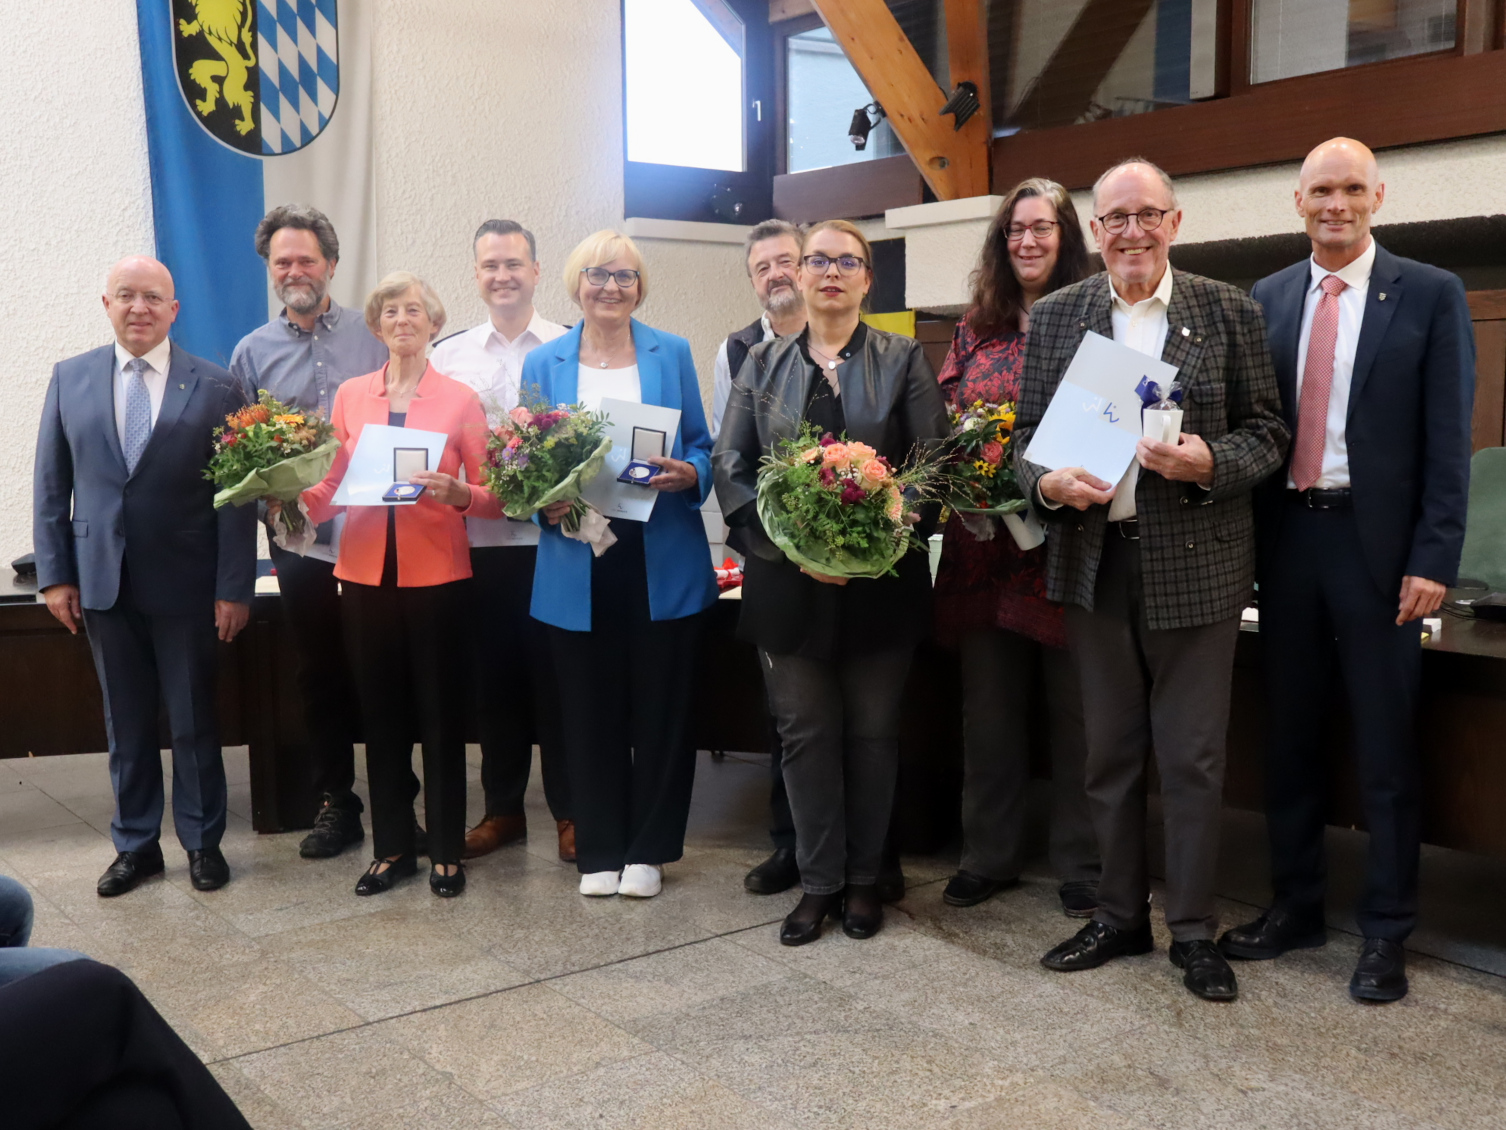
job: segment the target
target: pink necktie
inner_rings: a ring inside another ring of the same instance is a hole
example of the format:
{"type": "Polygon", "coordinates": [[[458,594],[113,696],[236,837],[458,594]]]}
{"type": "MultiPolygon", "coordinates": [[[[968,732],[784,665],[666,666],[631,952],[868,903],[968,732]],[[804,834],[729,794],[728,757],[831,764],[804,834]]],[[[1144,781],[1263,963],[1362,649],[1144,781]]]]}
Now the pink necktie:
{"type": "Polygon", "coordinates": [[[1331,273],[1321,281],[1322,295],[1315,310],[1308,343],[1298,408],[1297,432],[1291,461],[1292,476],[1296,489],[1304,491],[1312,487],[1321,474],[1326,436],[1326,426],[1333,376],[1339,317],[1339,296],[1348,284],[1331,273]]]}

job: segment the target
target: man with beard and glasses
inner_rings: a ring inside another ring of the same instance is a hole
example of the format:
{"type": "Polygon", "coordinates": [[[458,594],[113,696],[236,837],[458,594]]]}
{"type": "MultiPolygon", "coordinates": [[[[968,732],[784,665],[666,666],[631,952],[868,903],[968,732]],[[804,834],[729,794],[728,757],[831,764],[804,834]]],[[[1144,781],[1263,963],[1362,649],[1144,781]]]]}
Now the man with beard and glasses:
{"type": "MultiPolygon", "coordinates": [[[[388,348],[369,331],[360,311],[341,307],[328,293],[339,259],[339,242],[331,222],[321,211],[303,204],[275,206],[258,225],[253,241],[257,252],[267,263],[272,287],[285,309],[241,340],[233,352],[230,369],[252,403],[262,389],[284,404],[329,418],[337,389],[345,380],[380,370],[388,359],[388,348]]],[[[354,741],[359,719],[343,643],[338,587],[334,574],[339,519],[319,526],[315,543],[301,556],[268,542],[293,638],[297,676],[311,752],[311,777],[323,800],[313,828],[299,846],[304,858],[329,858],[365,838],[360,816],[364,806],[354,792],[354,741]]]]}

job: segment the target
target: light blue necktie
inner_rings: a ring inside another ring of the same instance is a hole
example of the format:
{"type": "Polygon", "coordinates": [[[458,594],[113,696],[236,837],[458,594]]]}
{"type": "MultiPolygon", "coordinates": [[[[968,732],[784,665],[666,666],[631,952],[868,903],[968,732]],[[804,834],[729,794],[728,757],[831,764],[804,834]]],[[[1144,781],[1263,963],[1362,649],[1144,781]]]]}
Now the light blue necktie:
{"type": "Polygon", "coordinates": [[[142,358],[132,358],[126,365],[127,374],[125,382],[126,400],[124,438],[124,454],[128,473],[133,473],[149,441],[152,429],[150,397],[142,375],[147,363],[142,358]]]}

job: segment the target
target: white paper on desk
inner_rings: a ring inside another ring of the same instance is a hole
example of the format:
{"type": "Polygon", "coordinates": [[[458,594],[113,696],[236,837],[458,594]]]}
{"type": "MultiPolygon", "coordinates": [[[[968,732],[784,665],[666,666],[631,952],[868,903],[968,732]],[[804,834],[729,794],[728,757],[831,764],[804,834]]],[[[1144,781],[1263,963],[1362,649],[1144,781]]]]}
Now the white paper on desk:
{"type": "Polygon", "coordinates": [[[598,409],[610,418],[606,433],[612,439],[612,450],[607,454],[602,471],[583,488],[582,498],[609,518],[646,522],[650,518],[659,492],[652,487],[616,482],[632,457],[633,427],[658,430],[665,433],[665,455],[672,450],[680,419],[680,410],[604,397],[598,409]]]}
{"type": "Polygon", "coordinates": [[[332,499],[334,505],[369,506],[415,505],[417,501],[396,503],[382,501],[382,495],[394,484],[394,463],[396,448],[426,448],[428,453],[428,467],[432,470],[438,469],[448,438],[445,433],[384,425],[366,425],[361,432],[343,478],[332,499]]]}
{"type": "Polygon", "coordinates": [[[1118,483],[1135,458],[1136,444],[1142,434],[1140,384],[1149,380],[1166,389],[1178,372],[1177,368],[1091,331],[1085,335],[1026,450],[1025,459],[1051,470],[1080,466],[1106,483],[1118,483]]]}

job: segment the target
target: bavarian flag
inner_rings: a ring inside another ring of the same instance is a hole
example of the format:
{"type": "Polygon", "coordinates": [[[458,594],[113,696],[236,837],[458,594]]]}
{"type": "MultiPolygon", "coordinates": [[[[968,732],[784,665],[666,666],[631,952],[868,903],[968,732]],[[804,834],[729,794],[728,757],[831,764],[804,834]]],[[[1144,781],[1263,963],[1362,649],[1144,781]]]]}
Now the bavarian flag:
{"type": "Polygon", "coordinates": [[[226,365],[237,341],[281,308],[269,292],[266,269],[253,246],[254,227],[270,207],[291,202],[312,205],[328,214],[341,239],[341,265],[331,288],[338,303],[359,306],[374,279],[374,198],[371,137],[369,6],[356,0],[136,0],[157,255],[173,273],[182,307],[172,337],[188,351],[226,365]]]}

